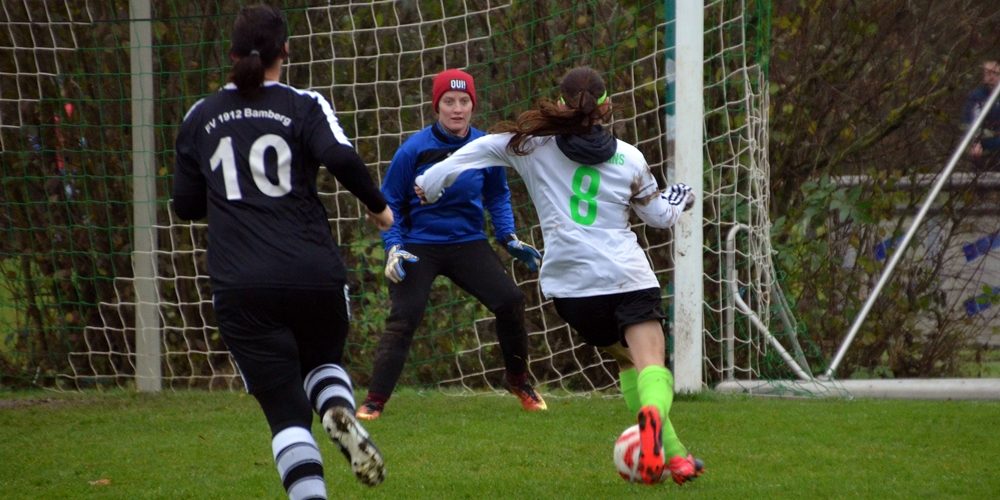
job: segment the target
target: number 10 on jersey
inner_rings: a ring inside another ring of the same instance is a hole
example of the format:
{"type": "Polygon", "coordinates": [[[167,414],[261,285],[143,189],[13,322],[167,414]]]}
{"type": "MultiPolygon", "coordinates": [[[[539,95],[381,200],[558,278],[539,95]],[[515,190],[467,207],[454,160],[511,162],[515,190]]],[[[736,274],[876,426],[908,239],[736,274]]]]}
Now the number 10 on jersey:
{"type": "MultiPolygon", "coordinates": [[[[269,197],[279,197],[291,192],[291,149],[286,141],[281,136],[274,134],[265,134],[256,139],[252,145],[248,157],[249,165],[253,180],[260,191],[269,197]],[[265,155],[269,149],[273,149],[277,157],[277,174],[278,184],[274,184],[266,175],[265,155]]],[[[238,173],[234,148],[231,136],[227,136],[220,139],[218,146],[210,159],[210,165],[213,172],[222,167],[227,200],[242,200],[242,195],[238,180],[238,173]]]]}

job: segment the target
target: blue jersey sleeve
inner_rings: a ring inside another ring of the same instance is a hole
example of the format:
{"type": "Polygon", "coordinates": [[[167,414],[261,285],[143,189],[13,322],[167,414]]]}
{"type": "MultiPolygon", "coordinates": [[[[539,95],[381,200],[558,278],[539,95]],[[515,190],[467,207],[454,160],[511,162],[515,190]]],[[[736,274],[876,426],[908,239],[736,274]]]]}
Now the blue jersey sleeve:
{"type": "Polygon", "coordinates": [[[490,214],[494,232],[494,237],[499,241],[504,242],[508,236],[515,232],[515,227],[511,204],[511,196],[504,166],[494,166],[484,170],[483,196],[484,207],[490,214]]]}
{"type": "Polygon", "coordinates": [[[391,228],[381,233],[386,251],[393,246],[403,244],[401,226],[404,222],[405,213],[408,209],[411,199],[416,197],[414,190],[414,182],[416,165],[413,153],[409,148],[401,147],[395,154],[383,179],[382,192],[388,205],[393,212],[394,222],[391,228]]]}

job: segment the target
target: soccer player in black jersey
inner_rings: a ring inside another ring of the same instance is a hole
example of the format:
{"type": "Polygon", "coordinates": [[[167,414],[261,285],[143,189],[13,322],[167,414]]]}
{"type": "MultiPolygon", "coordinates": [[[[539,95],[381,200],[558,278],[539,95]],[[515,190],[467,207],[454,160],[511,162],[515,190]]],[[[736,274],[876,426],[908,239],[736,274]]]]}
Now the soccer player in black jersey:
{"type": "Polygon", "coordinates": [[[325,210],[317,195],[316,179],[320,163],[368,208],[368,217],[382,231],[392,226],[393,215],[365,165],[344,134],[329,102],[321,95],[279,83],[282,64],[287,57],[287,22],[279,9],[258,5],[241,9],[234,25],[230,55],[233,65],[229,83],[217,92],[195,103],[185,116],[176,141],[173,206],[180,219],[192,220],[208,217],[208,268],[220,333],[238,366],[248,391],[257,399],[271,428],[273,454],[282,483],[291,499],[326,498],[321,455],[311,432],[313,409],[321,417],[323,426],[348,459],[359,481],[372,487],[384,479],[384,460],[365,430],[356,420],[352,381],[341,365],[349,318],[345,267],[332,236],[325,210]]]}

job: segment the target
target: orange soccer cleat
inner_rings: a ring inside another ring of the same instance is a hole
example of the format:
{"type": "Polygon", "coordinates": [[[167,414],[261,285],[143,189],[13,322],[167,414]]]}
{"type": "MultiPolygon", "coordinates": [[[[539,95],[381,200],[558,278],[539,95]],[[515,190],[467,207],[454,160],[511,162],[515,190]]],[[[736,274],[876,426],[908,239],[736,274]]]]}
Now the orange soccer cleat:
{"type": "Polygon", "coordinates": [[[384,408],[384,404],[373,401],[365,401],[356,413],[356,417],[361,420],[371,421],[379,418],[384,408]]]}
{"type": "Polygon", "coordinates": [[[644,406],[640,409],[637,417],[640,436],[640,452],[638,462],[638,471],[640,479],[646,484],[652,484],[661,481],[664,469],[664,457],[662,445],[662,421],[658,409],[652,405],[644,406]]]}
{"type": "Polygon", "coordinates": [[[668,472],[670,474],[674,482],[680,485],[693,480],[699,476],[704,472],[704,465],[702,461],[688,454],[687,457],[675,456],[668,461],[666,468],[663,473],[665,477],[668,472]]]}
{"type": "Polygon", "coordinates": [[[547,406],[544,400],[541,396],[529,383],[525,383],[515,386],[507,384],[507,390],[518,398],[524,410],[533,412],[536,411],[543,411],[547,410],[547,406]]]}

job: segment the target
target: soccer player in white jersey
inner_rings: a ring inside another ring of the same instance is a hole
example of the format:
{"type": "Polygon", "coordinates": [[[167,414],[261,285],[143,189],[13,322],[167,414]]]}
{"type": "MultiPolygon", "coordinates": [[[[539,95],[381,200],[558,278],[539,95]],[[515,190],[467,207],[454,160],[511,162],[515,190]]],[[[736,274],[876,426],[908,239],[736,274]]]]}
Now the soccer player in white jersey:
{"type": "Polygon", "coordinates": [[[174,212],[185,221],[208,217],[208,267],[219,330],[240,371],[249,392],[256,398],[270,427],[273,457],[284,487],[292,500],[327,498],[320,450],[311,433],[313,410],[322,418],[322,425],[350,462],[357,479],[371,487],[384,479],[384,460],[364,428],[357,422],[351,378],[341,365],[350,315],[344,264],[331,234],[326,211],[317,194],[317,174],[320,163],[368,208],[370,218],[381,231],[393,225],[393,215],[366,167],[345,136],[328,100],[317,94],[278,83],[288,49],[287,23],[280,9],[258,4],[241,10],[234,24],[230,54],[233,66],[229,84],[191,106],[177,135],[173,199],[174,212]]]}
{"type": "Polygon", "coordinates": [[[668,417],[673,397],[673,378],[665,363],[665,344],[659,283],[628,221],[631,207],[648,226],[670,228],[694,201],[694,195],[685,184],[675,184],[661,192],[644,158],[636,148],[615,138],[605,124],[612,110],[604,80],[590,67],[571,69],[561,80],[559,101],[542,100],[537,108],[522,113],[515,122],[503,122],[493,127],[492,133],[469,143],[416,178],[415,192],[429,203],[435,202],[463,171],[498,165],[513,167],[522,177],[539,217],[546,249],[539,276],[544,296],[551,298],[558,313],[588,344],[603,348],[614,356],[620,366],[620,384],[628,407],[636,414],[640,432],[639,470],[644,483],[657,483],[668,473],[679,485],[702,474],[702,462],[691,456],[677,437],[668,417]]]}

